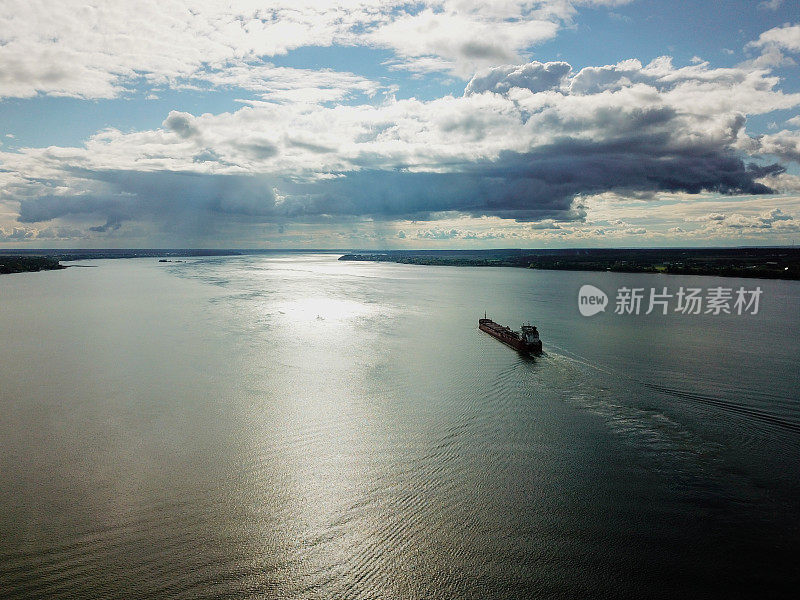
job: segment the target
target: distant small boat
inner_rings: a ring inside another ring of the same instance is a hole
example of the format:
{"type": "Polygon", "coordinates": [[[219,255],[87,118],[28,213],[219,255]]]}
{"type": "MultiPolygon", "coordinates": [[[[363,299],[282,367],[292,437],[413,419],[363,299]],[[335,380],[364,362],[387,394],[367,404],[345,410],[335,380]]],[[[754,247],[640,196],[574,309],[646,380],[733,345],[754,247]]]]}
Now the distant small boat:
{"type": "Polygon", "coordinates": [[[484,318],[479,319],[479,329],[485,332],[522,353],[542,353],[542,345],[537,328],[529,324],[522,324],[520,332],[514,331],[508,327],[496,323],[492,320],[487,318],[485,313],[484,318]]]}

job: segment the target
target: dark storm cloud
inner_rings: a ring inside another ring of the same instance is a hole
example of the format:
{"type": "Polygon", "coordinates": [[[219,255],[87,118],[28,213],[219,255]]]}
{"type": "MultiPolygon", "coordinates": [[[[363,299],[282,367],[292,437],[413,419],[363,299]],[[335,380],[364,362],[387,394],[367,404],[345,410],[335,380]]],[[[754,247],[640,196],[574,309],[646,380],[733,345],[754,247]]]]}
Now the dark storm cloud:
{"type": "Polygon", "coordinates": [[[527,181],[536,181],[546,193],[570,197],[574,195],[610,191],[640,192],[661,191],[697,193],[707,191],[729,194],[762,194],[773,193],[768,187],[754,180],[769,174],[783,172],[784,168],[779,165],[760,167],[745,164],[734,154],[689,148],[680,152],[668,150],[659,146],[660,136],[649,136],[641,138],[634,137],[601,144],[568,140],[542,148],[535,153],[522,155],[508,154],[496,164],[492,172],[509,178],[519,177],[527,181]]]}
{"type": "Polygon", "coordinates": [[[518,173],[494,173],[490,166],[475,166],[460,173],[412,173],[400,171],[365,171],[350,173],[343,177],[312,184],[287,184],[282,187],[286,192],[286,198],[276,211],[281,217],[301,220],[319,215],[342,216],[367,216],[390,219],[402,218],[427,219],[434,213],[456,211],[476,215],[521,216],[534,219],[565,216],[570,212],[571,198],[541,193],[539,182],[528,179],[518,173]]]}
{"type": "Polygon", "coordinates": [[[755,179],[784,171],[778,164],[762,167],[747,165],[731,154],[708,152],[670,152],[649,137],[638,141],[633,138],[606,144],[580,143],[568,140],[527,154],[503,153],[497,161],[483,161],[462,165],[458,172],[440,173],[370,170],[343,173],[340,177],[309,182],[263,177],[162,172],[150,173],[114,171],[103,172],[71,171],[103,191],[84,195],[62,196],[48,195],[21,200],[20,222],[39,222],[72,215],[88,215],[106,222],[94,228],[95,232],[114,230],[125,220],[145,220],[173,224],[210,221],[222,217],[233,221],[250,222],[335,220],[367,216],[378,219],[431,219],[438,213],[454,211],[475,216],[487,215],[526,221],[582,219],[584,213],[574,199],[581,195],[610,191],[641,193],[662,191],[695,193],[710,191],[726,194],[763,194],[773,192],[755,179]]]}
{"type": "Polygon", "coordinates": [[[324,212],[331,214],[368,214],[374,216],[415,218],[437,212],[456,211],[476,216],[490,215],[529,221],[549,219],[569,220],[581,217],[580,210],[574,210],[573,201],[577,195],[616,191],[681,191],[691,193],[711,191],[727,194],[765,194],[773,191],[754,180],[768,173],[782,172],[783,168],[777,165],[766,167],[747,166],[737,157],[727,154],[671,154],[655,151],[649,156],[636,152],[629,142],[625,144],[583,144],[568,142],[527,154],[504,153],[498,161],[477,163],[466,166],[458,173],[417,173],[364,171],[322,184],[316,193],[300,196],[301,188],[289,204],[296,217],[324,212]]]}

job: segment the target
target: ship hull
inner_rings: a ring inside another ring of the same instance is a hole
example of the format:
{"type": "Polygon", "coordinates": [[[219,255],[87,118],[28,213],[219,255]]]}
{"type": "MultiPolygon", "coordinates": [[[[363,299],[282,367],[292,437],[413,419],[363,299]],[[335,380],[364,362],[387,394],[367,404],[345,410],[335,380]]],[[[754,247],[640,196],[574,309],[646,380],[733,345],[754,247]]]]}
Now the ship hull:
{"type": "Polygon", "coordinates": [[[527,354],[534,353],[542,353],[542,345],[541,341],[531,343],[523,340],[513,335],[507,327],[503,327],[493,322],[489,321],[488,323],[483,322],[479,322],[479,329],[521,353],[527,354]]]}

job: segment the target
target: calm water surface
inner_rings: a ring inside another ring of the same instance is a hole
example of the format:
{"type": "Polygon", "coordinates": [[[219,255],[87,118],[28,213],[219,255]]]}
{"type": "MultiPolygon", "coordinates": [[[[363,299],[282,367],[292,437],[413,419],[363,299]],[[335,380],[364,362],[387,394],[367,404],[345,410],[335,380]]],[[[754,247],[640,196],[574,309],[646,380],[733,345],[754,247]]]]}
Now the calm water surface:
{"type": "Polygon", "coordinates": [[[7,598],[675,598],[781,597],[782,584],[798,585],[797,555],[800,550],[800,284],[792,282],[337,262],[337,254],[277,254],[158,263],[152,259],[85,262],[92,267],[0,277],[0,596],[7,598]],[[578,315],[576,292],[586,282],[613,293],[620,287],[763,287],[759,315],[578,315]],[[523,357],[475,328],[485,308],[496,321],[517,327],[524,318],[539,324],[546,353],[533,359],[523,357]]]}

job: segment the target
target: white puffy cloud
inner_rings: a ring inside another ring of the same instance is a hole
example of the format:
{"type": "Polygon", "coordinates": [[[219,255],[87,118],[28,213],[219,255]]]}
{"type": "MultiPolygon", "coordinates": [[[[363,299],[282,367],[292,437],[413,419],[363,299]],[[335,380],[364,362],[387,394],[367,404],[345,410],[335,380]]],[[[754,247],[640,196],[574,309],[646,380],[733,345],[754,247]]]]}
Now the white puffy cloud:
{"type": "Polygon", "coordinates": [[[21,242],[36,238],[36,230],[28,227],[15,227],[7,229],[0,227],[0,242],[21,242]]]}
{"type": "MultiPolygon", "coordinates": [[[[743,132],[747,114],[759,114],[800,105],[800,94],[785,94],[776,88],[778,79],[763,71],[752,72],[739,68],[711,69],[701,64],[677,69],[665,58],[643,66],[634,60],[602,68],[583,69],[571,75],[567,63],[540,63],[495,69],[476,76],[467,86],[464,97],[447,96],[430,101],[389,99],[379,104],[319,105],[279,105],[272,102],[253,102],[232,113],[194,115],[171,111],[160,129],[130,133],[107,129],[92,137],[83,148],[28,149],[2,156],[13,172],[64,166],[103,170],[182,171],[235,174],[246,173],[317,179],[363,169],[401,169],[418,172],[453,172],[474,161],[492,161],[509,152],[521,154],[563,148],[575,153],[597,145],[617,144],[619,152],[638,154],[731,152],[737,148],[759,154],[797,141],[789,130],[754,140],[743,132]]],[[[788,149],[780,156],[791,158],[788,149]]]]}
{"type": "Polygon", "coordinates": [[[748,44],[749,47],[761,48],[774,47],[793,53],[800,53],[800,24],[786,24],[780,27],[773,28],[760,34],[758,39],[748,44]]]}
{"type": "Polygon", "coordinates": [[[535,61],[521,65],[509,65],[491,68],[481,72],[472,77],[465,90],[465,96],[481,93],[488,91],[500,94],[506,94],[513,88],[526,89],[534,93],[550,90],[558,90],[571,70],[571,66],[564,62],[557,62],[543,63],[535,61]]]}
{"type": "Polygon", "coordinates": [[[746,230],[779,229],[785,232],[799,231],[793,216],[786,213],[781,208],[775,208],[756,215],[735,213],[725,215],[717,213],[710,214],[703,220],[707,221],[707,229],[725,229],[746,230]]]}
{"type": "MultiPolygon", "coordinates": [[[[231,4],[205,0],[143,0],[133,3],[120,0],[90,1],[70,0],[54,3],[43,0],[6,0],[0,13],[0,29],[3,33],[3,42],[0,46],[0,82],[3,95],[25,97],[39,93],[92,98],[110,98],[134,86],[140,77],[152,83],[166,85],[199,75],[213,81],[215,72],[233,65],[233,71],[248,61],[284,54],[291,49],[310,44],[330,45],[334,39],[368,16],[371,3],[343,2],[339,19],[332,5],[305,1],[264,3],[247,0],[231,4]]],[[[258,80],[259,74],[256,70],[250,79],[258,80]]]]}
{"type": "Polygon", "coordinates": [[[456,238],[460,236],[461,232],[454,228],[447,230],[439,228],[430,229],[419,231],[416,234],[418,238],[426,239],[447,240],[456,238]]]}
{"type": "MultiPolygon", "coordinates": [[[[360,45],[388,48],[396,54],[395,66],[419,70],[446,70],[463,77],[469,77],[477,68],[519,61],[526,48],[551,38],[573,18],[577,4],[618,4],[614,2],[583,2],[579,0],[506,0],[486,3],[467,0],[429,0],[413,4],[402,0],[276,0],[269,3],[253,0],[224,3],[213,0],[101,0],[63,0],[56,3],[43,0],[4,0],[0,18],[0,95],[7,97],[28,97],[41,94],[87,98],[111,98],[144,84],[179,87],[203,82],[272,92],[271,81],[285,82],[289,72],[277,73],[267,60],[303,46],[360,45]]],[[[309,91],[317,87],[313,74],[304,85],[293,85],[309,91]]]]}
{"type": "Polygon", "coordinates": [[[194,82],[207,82],[217,87],[240,88],[254,92],[264,100],[274,102],[309,103],[313,104],[338,101],[360,94],[372,97],[384,88],[380,84],[367,78],[350,73],[325,69],[321,70],[278,67],[268,63],[255,65],[240,62],[230,63],[216,69],[204,68],[194,73],[189,81],[194,82]]]}
{"type": "Polygon", "coordinates": [[[455,1],[438,3],[436,10],[430,8],[414,13],[405,13],[375,29],[367,37],[368,42],[393,49],[400,61],[411,60],[413,67],[419,69],[419,58],[436,57],[452,72],[465,78],[481,67],[519,61],[520,51],[533,45],[553,38],[560,27],[559,22],[552,19],[552,14],[525,13],[526,2],[477,3],[455,1]]]}
{"type": "Polygon", "coordinates": [[[800,131],[794,130],[784,130],[777,133],[760,136],[753,141],[753,153],[772,155],[788,161],[800,162],[800,131]]]}
{"type": "Polygon", "coordinates": [[[755,68],[768,68],[782,66],[795,66],[796,62],[791,56],[787,56],[786,52],[790,55],[800,53],[800,25],[787,24],[780,27],[776,27],[762,33],[757,40],[751,41],[745,46],[746,50],[753,49],[759,51],[760,55],[750,62],[755,68]]]}

